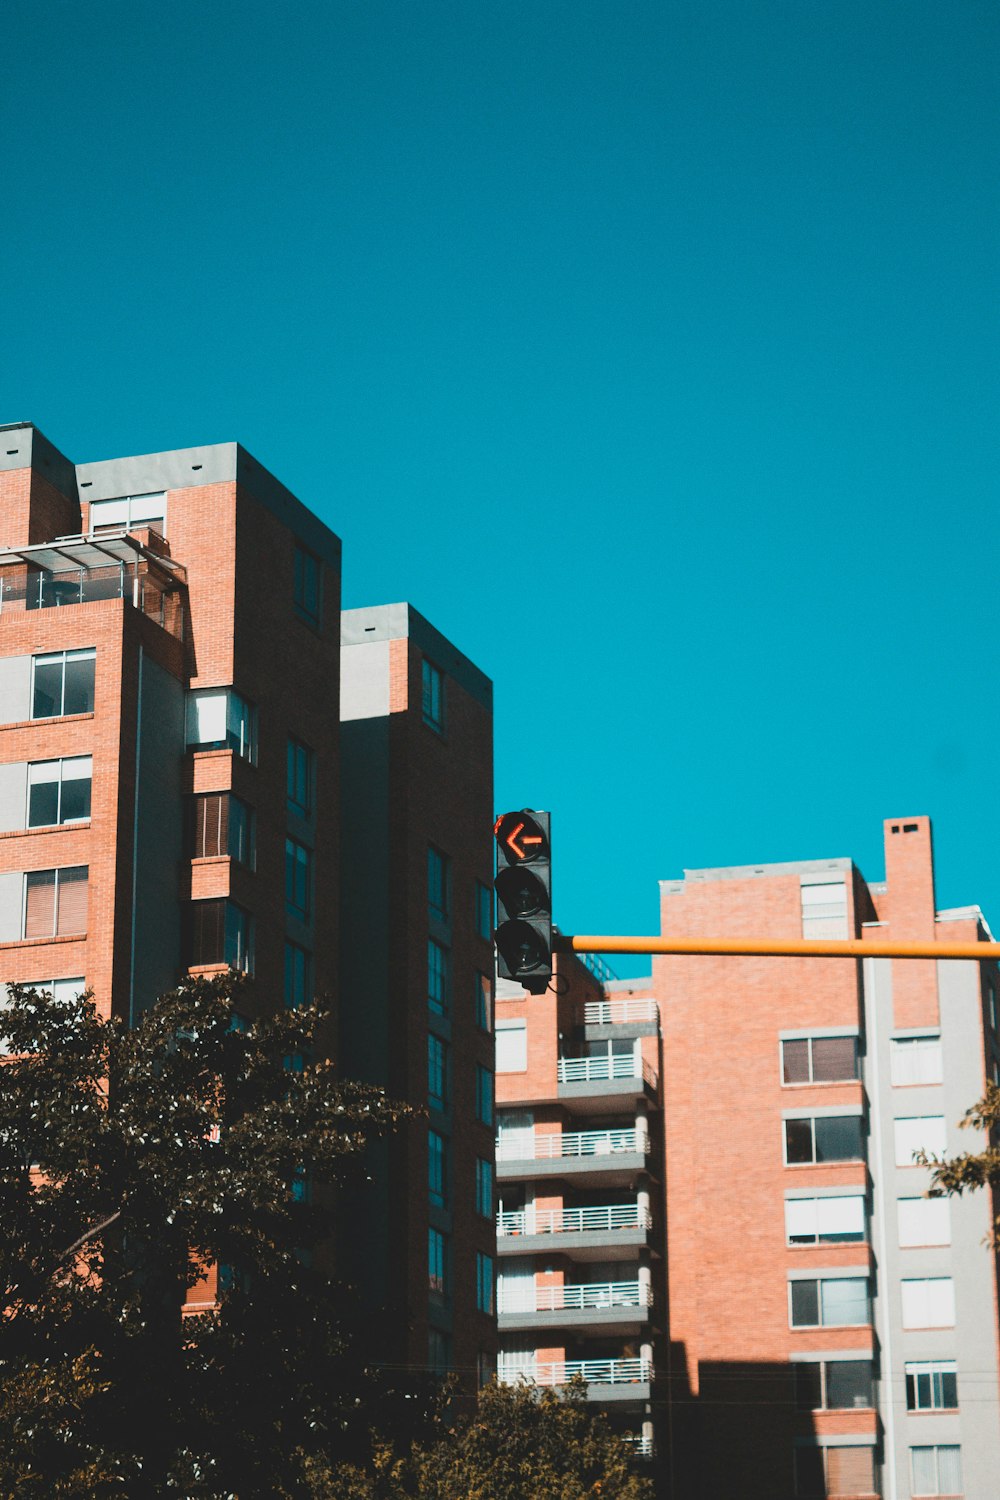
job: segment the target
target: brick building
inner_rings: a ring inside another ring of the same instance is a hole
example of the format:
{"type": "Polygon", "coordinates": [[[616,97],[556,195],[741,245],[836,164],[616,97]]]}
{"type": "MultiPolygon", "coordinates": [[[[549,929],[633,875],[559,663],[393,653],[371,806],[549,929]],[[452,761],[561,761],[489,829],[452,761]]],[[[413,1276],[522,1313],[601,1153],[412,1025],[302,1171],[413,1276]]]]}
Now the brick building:
{"type": "MultiPolygon", "coordinates": [[[[916,1150],[953,1153],[978,1147],[955,1123],[1000,1070],[996,965],[965,962],[671,956],[653,960],[664,1041],[669,1344],[659,1373],[668,1401],[667,1461],[675,1495],[687,1500],[730,1495],[767,1497],[963,1495],[968,1500],[994,1500],[1000,1490],[1000,1391],[998,1387],[997,1258],[982,1244],[992,1218],[986,1194],[948,1201],[924,1199],[929,1172],[912,1161],[916,1150]]],[[[979,940],[990,936],[979,909],[936,910],[929,820],[914,818],[885,823],[886,882],[869,884],[849,859],[693,871],[662,885],[662,931],[668,936],[849,937],[920,941],[979,940]]]]}
{"type": "Polygon", "coordinates": [[[648,987],[607,988],[572,955],[559,955],[551,993],[532,997],[511,981],[498,980],[496,1019],[497,1064],[498,1304],[500,1378],[557,1385],[578,1374],[588,1381],[588,1397],[602,1406],[614,1426],[633,1440],[639,1457],[652,1459],[656,1445],[653,1372],[660,1360],[664,1305],[661,1055],[657,1005],[648,987]]]}
{"type": "MultiPolygon", "coordinates": [[[[357,890],[357,841],[341,871],[340,544],[336,536],[237,443],[73,465],[29,423],[0,427],[0,978],[72,993],[89,986],[102,1013],[133,1017],[186,972],[209,974],[231,966],[253,976],[250,1004],[298,1003],[317,992],[332,997],[345,1033],[330,1046],[406,1097],[413,1097],[412,1063],[396,1045],[413,1009],[411,1044],[427,1033],[428,894],[393,925],[386,991],[357,973],[357,946],[349,947],[342,992],[339,940],[342,886],[357,890]]],[[[390,639],[399,611],[378,611],[366,663],[387,652],[391,678],[385,816],[394,883],[365,899],[398,902],[432,839],[454,854],[456,915],[443,914],[434,932],[443,954],[451,937],[455,1008],[433,1021],[434,1035],[457,1034],[445,1133],[455,1135],[455,1260],[437,1321],[444,1339],[453,1326],[474,1328],[478,1349],[493,1348],[476,1302],[476,1266],[484,1279],[493,1259],[467,1204],[468,1150],[492,1167],[491,1131],[475,1123],[475,1069],[490,1061],[474,1017],[489,1017],[490,985],[476,1008],[474,977],[489,970],[489,935],[475,935],[467,886],[489,878],[491,793],[489,684],[435,632],[404,607],[400,639],[390,639]],[[433,653],[430,711],[420,712],[426,642],[433,653]],[[447,717],[433,731],[434,702],[447,717]]],[[[428,1249],[426,1215],[368,1223],[372,1254],[393,1262],[393,1280],[424,1291],[421,1362],[426,1362],[428,1249]]],[[[355,753],[364,709],[350,709],[345,727],[346,821],[373,792],[372,767],[355,753]]],[[[351,692],[378,696],[355,656],[351,692]]],[[[445,1341],[436,1350],[441,1363],[453,1358],[445,1341]]]]}

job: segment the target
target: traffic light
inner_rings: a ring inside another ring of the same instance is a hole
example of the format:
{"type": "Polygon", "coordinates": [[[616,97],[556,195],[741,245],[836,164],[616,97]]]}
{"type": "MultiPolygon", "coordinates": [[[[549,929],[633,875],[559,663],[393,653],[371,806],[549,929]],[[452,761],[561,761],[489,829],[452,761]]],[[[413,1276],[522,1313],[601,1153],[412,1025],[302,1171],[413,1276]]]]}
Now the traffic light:
{"type": "Polygon", "coordinates": [[[552,923],[550,817],[548,813],[525,809],[500,815],[494,826],[497,849],[497,873],[495,883],[497,902],[496,940],[499,976],[517,981],[532,994],[544,994],[552,977],[552,923]]]}

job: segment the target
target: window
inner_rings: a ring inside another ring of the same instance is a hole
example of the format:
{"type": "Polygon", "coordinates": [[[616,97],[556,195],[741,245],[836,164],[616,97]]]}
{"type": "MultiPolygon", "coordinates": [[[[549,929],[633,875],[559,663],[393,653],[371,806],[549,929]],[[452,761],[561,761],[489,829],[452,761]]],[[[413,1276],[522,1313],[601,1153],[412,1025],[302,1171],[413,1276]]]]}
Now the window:
{"type": "Polygon", "coordinates": [[[861,1326],[870,1323],[869,1287],[867,1277],[850,1278],[810,1279],[790,1281],[791,1327],[832,1326],[861,1326]]]}
{"type": "Polygon", "coordinates": [[[296,543],[294,558],[294,603],[295,611],[305,622],[317,627],[320,623],[321,603],[321,567],[319,559],[300,545],[296,543]]]}
{"type": "Polygon", "coordinates": [[[303,922],[309,919],[311,911],[311,851],[292,838],[285,838],[285,888],[286,910],[288,914],[303,922]]]}
{"type": "Polygon", "coordinates": [[[428,1186],[430,1202],[439,1207],[444,1207],[447,1201],[447,1143],[444,1137],[434,1130],[428,1130],[428,1186]]]}
{"type": "Polygon", "coordinates": [[[442,1376],[448,1373],[451,1361],[451,1345],[449,1335],[431,1326],[428,1336],[428,1354],[430,1370],[433,1374],[442,1376]]]}
{"type": "Polygon", "coordinates": [[[796,1363],[797,1404],[801,1410],[833,1409],[868,1409],[874,1406],[872,1362],[868,1360],[836,1360],[796,1363]]]}
{"type": "Polygon", "coordinates": [[[204,749],[230,749],[255,765],[257,757],[257,718],[256,709],[231,688],[189,692],[187,708],[187,743],[189,747],[204,749]]]}
{"type": "Polygon", "coordinates": [[[486,1068],[479,1063],[476,1072],[476,1116],[479,1121],[488,1126],[493,1126],[493,1074],[486,1068]]]}
{"type": "Polygon", "coordinates": [[[890,1073],[892,1086],[941,1083],[943,1077],[941,1041],[938,1036],[899,1038],[890,1040],[890,1073]]]}
{"type": "Polygon", "coordinates": [[[849,936],[848,927],[847,892],[843,877],[826,882],[801,886],[802,933],[804,938],[823,939],[845,939],[849,936]]]}
{"type": "Polygon", "coordinates": [[[422,716],[424,724],[442,734],[444,726],[444,705],[443,678],[440,670],[424,657],[422,664],[422,716]]]}
{"type": "Polygon", "coordinates": [[[477,1251],[476,1260],[477,1298],[477,1306],[479,1310],[489,1315],[493,1314],[494,1296],[494,1270],[492,1257],[477,1251]]]}
{"type": "Polygon", "coordinates": [[[906,1329],[918,1329],[955,1326],[954,1288],[952,1278],[908,1279],[901,1282],[902,1300],[902,1326],[906,1329]]]}
{"type": "Polygon", "coordinates": [[[80,866],[29,872],[24,878],[23,938],[29,940],[87,933],[88,866],[80,866]]]}
{"type": "Polygon", "coordinates": [[[71,758],[30,763],[28,767],[28,813],[27,826],[31,828],[57,825],[90,819],[91,812],[92,756],[80,756],[71,758]]]}
{"type": "Polygon", "coordinates": [[[496,1072],[501,1073],[522,1072],[527,1070],[527,1024],[524,1019],[498,1020],[496,1034],[496,1072]]]}
{"type": "Polygon", "coordinates": [[[447,857],[432,845],[428,845],[428,907],[430,916],[438,921],[447,922],[449,915],[450,862],[447,857]]]}
{"type": "MultiPolygon", "coordinates": [[[[69,978],[20,981],[22,988],[50,993],[56,1002],[67,1002],[75,999],[86,990],[86,982],[83,976],[69,978]]],[[[2,1021],[3,1013],[10,1003],[6,985],[0,985],[0,1056],[10,1055],[10,1038],[4,1034],[2,1021]]]]}
{"type": "Polygon", "coordinates": [[[448,1248],[446,1236],[434,1227],[430,1227],[428,1233],[428,1280],[429,1290],[432,1295],[443,1298],[448,1295],[448,1248]]]}
{"type": "Polygon", "coordinates": [[[914,1497],[935,1496],[959,1496],[962,1492],[961,1450],[958,1445],[917,1446],[910,1449],[912,1482],[911,1491],[914,1497]]]}
{"type": "Polygon", "coordinates": [[[930,1155],[942,1156],[946,1149],[946,1122],[943,1116],[902,1118],[894,1120],[895,1162],[897,1166],[915,1166],[915,1157],[922,1151],[930,1155]]]}
{"type": "Polygon", "coordinates": [[[226,856],[253,869],[255,860],[255,842],[254,813],[250,806],[230,792],[198,794],[193,799],[193,858],[226,856]]]}
{"type": "Polygon", "coordinates": [[[998,1018],[996,991],[995,986],[991,980],[987,988],[989,1027],[995,1035],[998,1028],[997,1024],[998,1018]]]}
{"type": "Polygon", "coordinates": [[[443,1112],[448,1103],[448,1067],[447,1044],[433,1033],[428,1035],[428,1099],[431,1107],[443,1112]]]}
{"type": "Polygon", "coordinates": [[[784,1084],[817,1083],[855,1080],[858,1076],[858,1040],[856,1036],[795,1039],[782,1041],[782,1078],[784,1084]]]}
{"type": "Polygon", "coordinates": [[[901,1248],[946,1245],[951,1244],[950,1219],[950,1206],[947,1198],[920,1198],[899,1199],[897,1203],[898,1217],[898,1241],[901,1248]]]}
{"type": "Polygon", "coordinates": [[[869,1494],[874,1492],[874,1451],[871,1446],[836,1446],[802,1445],[795,1448],[795,1495],[803,1500],[829,1496],[869,1494]]]}
{"type": "Polygon", "coordinates": [[[474,1003],[476,1023],[479,1028],[488,1033],[492,1031],[491,981],[485,973],[477,972],[474,975],[474,1003]]]}
{"type": "Polygon", "coordinates": [[[921,1363],[906,1363],[905,1368],[906,1396],[907,1409],[913,1411],[958,1409],[957,1386],[957,1365],[953,1360],[921,1363]]]}
{"type": "Polygon", "coordinates": [[[311,956],[302,946],[286,940],[284,954],[284,996],[286,1005],[293,1009],[311,1002],[313,997],[312,988],[312,963],[311,956]]]}
{"type": "Polygon", "coordinates": [[[428,939],[428,977],[427,982],[429,1007],[438,1014],[446,1014],[450,1005],[450,954],[448,949],[433,939],[428,939]]]}
{"type": "Polygon", "coordinates": [[[863,1120],[860,1115],[822,1116],[784,1120],[786,1164],[796,1164],[864,1160],[863,1120]]]}
{"type": "Polygon", "coordinates": [[[253,973],[253,940],[252,921],[249,914],[234,902],[222,899],[192,902],[192,950],[191,965],[195,967],[227,964],[240,972],[253,973]]]}
{"type": "Polygon", "coordinates": [[[866,1216],[864,1195],[791,1199],[785,1201],[786,1239],[789,1244],[819,1244],[863,1241],[866,1237],[866,1216]]]}
{"type": "Polygon", "coordinates": [[[475,886],[475,913],[476,931],[478,936],[488,941],[492,938],[493,900],[493,893],[489,886],[476,879],[475,886]]]}
{"type": "Polygon", "coordinates": [[[493,1167],[492,1161],[481,1158],[477,1158],[476,1167],[476,1212],[492,1222],[494,1213],[493,1167]]]}
{"type": "Polygon", "coordinates": [[[93,712],[96,650],[86,649],[33,656],[32,719],[39,719],[93,712]]]}
{"type": "Polygon", "coordinates": [[[91,502],[89,513],[89,532],[93,536],[115,532],[145,528],[156,531],[160,536],[165,535],[166,493],[152,493],[138,496],[129,496],[91,502]]]}
{"type": "Polygon", "coordinates": [[[313,755],[310,749],[293,737],[289,737],[287,744],[287,801],[289,809],[301,817],[308,817],[312,810],[312,771],[313,755]]]}

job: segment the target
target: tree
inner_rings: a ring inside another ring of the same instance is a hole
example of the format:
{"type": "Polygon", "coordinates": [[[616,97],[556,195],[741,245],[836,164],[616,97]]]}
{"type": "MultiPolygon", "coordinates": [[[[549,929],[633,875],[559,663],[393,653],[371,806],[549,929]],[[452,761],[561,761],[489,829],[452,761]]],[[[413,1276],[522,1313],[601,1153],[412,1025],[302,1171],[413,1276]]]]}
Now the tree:
{"type": "Polygon", "coordinates": [[[405,1111],[374,1088],[343,1081],[313,1047],[326,1015],[320,1005],[245,1019],[243,983],[235,977],[189,980],[146,1012],[134,1028],[98,1016],[89,995],[67,1004],[30,989],[13,987],[0,1019],[0,1153],[0,1493],[31,1497],[177,1494],[189,1497],[311,1496],[310,1468],[367,1450],[371,1402],[419,1417],[426,1407],[382,1389],[350,1353],[348,1298],[333,1276],[328,1248],[335,1218],[337,1186],[363,1173],[365,1142],[392,1129],[405,1111]],[[218,1309],[182,1318],[184,1295],[218,1267],[218,1309]]]}
{"type": "MultiPolygon", "coordinates": [[[[917,1159],[934,1169],[928,1196],[934,1197],[959,1195],[989,1186],[1000,1193],[1000,1149],[993,1143],[1000,1128],[1000,1087],[988,1083],[985,1095],[970,1108],[959,1123],[960,1128],[986,1132],[987,1146],[977,1154],[968,1152],[939,1161],[922,1154],[917,1159]]],[[[997,1198],[994,1196],[994,1221],[990,1242],[994,1248],[1000,1248],[1000,1216],[997,1212],[997,1198]]]]}
{"type": "Polygon", "coordinates": [[[376,1436],[367,1464],[340,1467],[317,1486],[316,1495],[324,1500],[651,1500],[652,1482],[636,1473],[627,1444],[611,1431],[603,1416],[589,1412],[584,1384],[577,1380],[561,1391],[521,1383],[513,1386],[491,1382],[481,1390],[475,1410],[447,1421],[447,1409],[442,1409],[437,1439],[429,1444],[415,1443],[407,1454],[376,1436]]]}

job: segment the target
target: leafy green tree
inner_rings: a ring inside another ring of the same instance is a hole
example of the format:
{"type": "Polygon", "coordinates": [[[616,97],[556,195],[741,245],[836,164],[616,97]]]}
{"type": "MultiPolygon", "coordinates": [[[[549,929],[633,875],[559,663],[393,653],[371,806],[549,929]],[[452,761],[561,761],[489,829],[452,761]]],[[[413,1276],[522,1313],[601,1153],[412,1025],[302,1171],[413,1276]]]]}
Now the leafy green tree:
{"type": "Polygon", "coordinates": [[[959,1195],[984,1188],[993,1189],[994,1221],[990,1242],[994,1248],[1000,1248],[1000,1215],[997,1211],[1000,1188],[1000,1149],[995,1143],[1000,1133],[1000,1088],[988,1083],[985,1095],[970,1108],[959,1123],[960,1127],[985,1133],[987,1144],[982,1151],[962,1153],[939,1162],[924,1155],[917,1159],[934,1168],[929,1195],[933,1197],[959,1195]]]}
{"type": "Polygon", "coordinates": [[[244,1019],[241,981],[229,978],[189,980],[154,1005],[133,1028],[99,1018],[89,996],[59,1004],[46,994],[15,986],[0,1021],[0,1185],[0,1493],[27,1497],[179,1494],[188,1497],[312,1496],[311,1469],[369,1450],[370,1409],[418,1423],[426,1405],[384,1388],[350,1353],[349,1298],[334,1278],[327,1253],[336,1212],[336,1187],[363,1173],[366,1141],[393,1128],[404,1111],[376,1089],[342,1081],[313,1046],[326,1017],[319,1006],[244,1019]],[[219,1266],[218,1309],[181,1317],[185,1295],[219,1266]]]}
{"type": "Polygon", "coordinates": [[[457,1414],[450,1423],[443,1409],[436,1439],[429,1444],[416,1443],[404,1454],[376,1434],[367,1464],[344,1466],[317,1483],[316,1494],[322,1500],[650,1500],[654,1490],[650,1480],[637,1473],[627,1444],[610,1429],[604,1418],[588,1409],[583,1382],[575,1382],[560,1392],[523,1383],[511,1386],[491,1382],[481,1390],[474,1411],[457,1414]]]}

